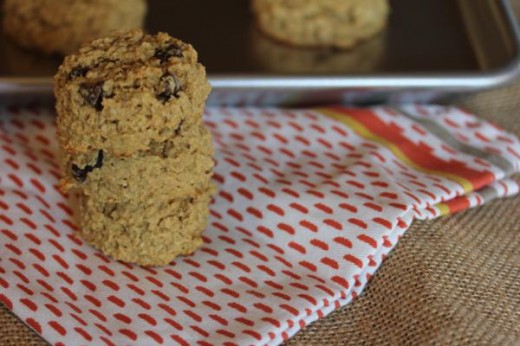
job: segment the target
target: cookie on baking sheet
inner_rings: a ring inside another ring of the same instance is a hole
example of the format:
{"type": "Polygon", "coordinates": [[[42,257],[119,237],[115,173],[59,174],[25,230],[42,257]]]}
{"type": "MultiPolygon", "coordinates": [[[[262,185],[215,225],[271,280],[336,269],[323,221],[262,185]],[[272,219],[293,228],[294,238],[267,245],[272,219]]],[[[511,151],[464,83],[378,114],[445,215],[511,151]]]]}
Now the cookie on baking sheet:
{"type": "Polygon", "coordinates": [[[38,50],[48,54],[67,54],[73,52],[84,42],[91,39],[107,35],[114,30],[125,30],[142,28],[147,9],[146,0],[11,0],[4,0],[3,9],[3,29],[6,35],[23,47],[38,50]]]}
{"type": "Polygon", "coordinates": [[[164,265],[179,255],[189,254],[202,244],[201,234],[207,223],[209,201],[214,190],[211,178],[214,163],[212,157],[213,151],[210,134],[201,121],[205,102],[210,90],[204,68],[197,60],[197,54],[192,46],[163,33],[153,36],[137,31],[130,31],[95,40],[82,47],[77,54],[66,57],[55,78],[55,88],[58,134],[64,176],[60,184],[65,191],[79,191],[79,214],[80,232],[85,240],[108,255],[120,260],[146,265],[164,265]]]}
{"type": "Polygon", "coordinates": [[[325,46],[343,49],[351,48],[359,42],[367,39],[378,33],[386,26],[389,9],[388,0],[252,0],[252,8],[256,18],[257,25],[261,31],[272,38],[295,46],[314,47],[321,47],[325,46]]]}

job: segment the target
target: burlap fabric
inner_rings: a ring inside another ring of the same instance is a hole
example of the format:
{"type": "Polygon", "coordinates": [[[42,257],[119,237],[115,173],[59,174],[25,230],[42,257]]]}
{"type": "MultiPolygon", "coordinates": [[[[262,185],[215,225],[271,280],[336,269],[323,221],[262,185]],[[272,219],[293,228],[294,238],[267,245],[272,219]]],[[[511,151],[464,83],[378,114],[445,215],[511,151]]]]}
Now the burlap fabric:
{"type": "MultiPolygon", "coordinates": [[[[520,344],[520,196],[495,201],[485,206],[456,215],[426,222],[416,222],[408,231],[367,287],[365,293],[351,304],[312,324],[288,341],[286,345],[345,345],[376,344],[411,345],[426,344],[459,345],[520,344]]],[[[508,87],[475,95],[461,100],[461,105],[520,136],[520,81],[508,87]]],[[[0,306],[0,345],[47,345],[44,341],[35,334],[5,308],[0,306]]],[[[520,0],[513,0],[516,9],[520,11],[520,0]]]]}

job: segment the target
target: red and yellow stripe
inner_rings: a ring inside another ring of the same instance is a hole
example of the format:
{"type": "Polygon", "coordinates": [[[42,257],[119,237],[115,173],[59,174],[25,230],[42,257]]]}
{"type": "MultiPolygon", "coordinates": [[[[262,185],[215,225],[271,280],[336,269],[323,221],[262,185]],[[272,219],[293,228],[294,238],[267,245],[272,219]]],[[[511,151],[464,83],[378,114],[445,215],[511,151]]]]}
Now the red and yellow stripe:
{"type": "Polygon", "coordinates": [[[449,201],[443,203],[439,203],[434,206],[440,213],[439,217],[440,216],[448,215],[449,214],[453,214],[467,209],[471,207],[469,199],[465,196],[461,196],[449,201]]]}
{"type": "Polygon", "coordinates": [[[489,184],[495,179],[492,173],[473,170],[460,161],[445,161],[432,154],[428,147],[412,142],[395,127],[382,121],[374,112],[368,109],[348,109],[340,107],[319,108],[317,111],[325,115],[341,122],[366,139],[377,142],[391,150],[396,157],[413,169],[429,174],[446,178],[459,184],[467,192],[473,191],[489,184]]]}

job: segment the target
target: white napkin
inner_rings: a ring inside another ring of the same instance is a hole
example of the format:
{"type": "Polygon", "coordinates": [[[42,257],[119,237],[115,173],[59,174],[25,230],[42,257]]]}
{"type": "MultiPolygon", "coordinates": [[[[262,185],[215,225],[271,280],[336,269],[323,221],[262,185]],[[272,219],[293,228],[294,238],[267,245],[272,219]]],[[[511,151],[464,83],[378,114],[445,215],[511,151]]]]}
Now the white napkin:
{"type": "Polygon", "coordinates": [[[148,269],[115,261],[102,255],[78,237],[68,202],[57,189],[60,173],[56,161],[57,149],[53,112],[42,109],[0,109],[0,301],[50,343],[72,345],[174,344],[187,345],[248,345],[279,344],[313,321],[348,303],[361,293],[367,282],[415,218],[431,218],[481,204],[488,200],[517,193],[519,184],[507,178],[520,169],[520,145],[517,138],[456,108],[433,106],[407,106],[399,110],[387,108],[359,109],[332,108],[293,110],[241,108],[209,108],[204,118],[214,137],[217,164],[214,179],[218,186],[202,248],[189,257],[181,257],[168,266],[148,269]]]}

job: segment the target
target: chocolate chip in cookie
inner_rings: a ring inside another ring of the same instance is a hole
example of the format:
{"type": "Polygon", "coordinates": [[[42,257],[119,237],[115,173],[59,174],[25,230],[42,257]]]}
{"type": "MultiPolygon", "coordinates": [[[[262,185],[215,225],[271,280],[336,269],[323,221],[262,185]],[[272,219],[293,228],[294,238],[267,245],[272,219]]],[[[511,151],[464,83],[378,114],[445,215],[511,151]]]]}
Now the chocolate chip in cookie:
{"type": "Polygon", "coordinates": [[[88,174],[92,172],[95,169],[101,168],[103,165],[104,158],[104,154],[102,150],[98,150],[98,155],[96,161],[94,165],[87,165],[83,168],[81,168],[75,164],[72,165],[72,175],[76,181],[80,182],[84,182],[86,179],[88,174]]]}
{"type": "Polygon", "coordinates": [[[175,75],[170,73],[165,73],[160,79],[160,81],[156,96],[160,100],[164,102],[170,100],[172,96],[179,98],[179,92],[182,91],[182,83],[175,75]]]}
{"type": "Polygon", "coordinates": [[[176,44],[172,43],[171,43],[166,46],[162,48],[157,49],[154,55],[154,57],[158,58],[160,60],[161,64],[167,61],[172,57],[182,58],[183,57],[183,53],[181,47],[176,44]]]}
{"type": "Polygon", "coordinates": [[[75,68],[69,73],[68,78],[69,80],[73,80],[80,77],[85,77],[89,70],[89,68],[80,66],[75,68]]]}
{"type": "Polygon", "coordinates": [[[81,95],[85,100],[88,104],[95,108],[97,111],[101,111],[103,108],[103,103],[104,93],[103,86],[104,82],[100,82],[90,83],[84,83],[80,85],[79,91],[81,95]]]}

